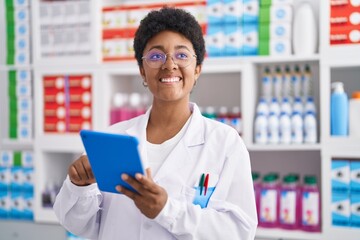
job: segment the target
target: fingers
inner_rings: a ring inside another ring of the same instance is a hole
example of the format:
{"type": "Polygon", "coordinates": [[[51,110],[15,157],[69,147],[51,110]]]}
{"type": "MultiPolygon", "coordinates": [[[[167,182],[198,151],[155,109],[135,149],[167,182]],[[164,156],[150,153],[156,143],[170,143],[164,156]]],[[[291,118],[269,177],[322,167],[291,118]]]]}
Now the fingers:
{"type": "Polygon", "coordinates": [[[89,162],[87,156],[83,155],[70,165],[68,172],[70,179],[75,185],[82,186],[90,185],[90,184],[95,182],[95,179],[89,162]]]}

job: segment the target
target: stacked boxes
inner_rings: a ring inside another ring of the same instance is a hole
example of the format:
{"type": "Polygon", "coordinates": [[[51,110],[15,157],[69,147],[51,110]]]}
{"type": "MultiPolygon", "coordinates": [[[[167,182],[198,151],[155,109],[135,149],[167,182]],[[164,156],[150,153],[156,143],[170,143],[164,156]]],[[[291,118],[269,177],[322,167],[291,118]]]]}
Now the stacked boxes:
{"type": "Polygon", "coordinates": [[[259,30],[259,55],[290,55],[291,53],[292,18],[293,12],[292,3],[293,5],[293,0],[260,0],[259,30]]]}
{"type": "Polygon", "coordinates": [[[26,70],[11,70],[8,74],[8,79],[9,83],[8,87],[9,105],[9,139],[27,140],[31,139],[32,135],[32,100],[31,75],[30,71],[26,70]]]}
{"type": "Polygon", "coordinates": [[[34,166],[33,153],[26,151],[21,152],[1,151],[0,154],[0,203],[1,201],[0,210],[0,218],[22,219],[33,220],[34,186],[34,166]]]}
{"type": "Polygon", "coordinates": [[[332,172],[331,176],[332,192],[332,224],[338,226],[343,226],[360,227],[360,212],[359,208],[360,204],[360,161],[352,160],[332,160],[332,172]]]}
{"type": "Polygon", "coordinates": [[[19,1],[21,0],[5,0],[6,16],[6,32],[7,52],[6,63],[9,65],[25,65],[30,63],[30,16],[29,1],[27,0],[19,1]]]}
{"type": "Polygon", "coordinates": [[[254,55],[258,55],[258,28],[259,8],[259,4],[258,0],[211,0],[207,2],[207,12],[208,24],[206,40],[207,52],[209,56],[233,56],[254,55]]]}
{"type": "Polygon", "coordinates": [[[52,132],[56,133],[73,132],[77,133],[82,129],[91,129],[92,116],[91,84],[91,75],[85,74],[80,74],[78,75],[52,75],[44,76],[43,80],[44,86],[44,132],[52,132]]]}
{"type": "Polygon", "coordinates": [[[353,44],[360,43],[360,6],[358,1],[342,1],[336,0],[334,1],[330,1],[330,7],[331,5],[330,12],[330,45],[343,44],[353,44]]]}

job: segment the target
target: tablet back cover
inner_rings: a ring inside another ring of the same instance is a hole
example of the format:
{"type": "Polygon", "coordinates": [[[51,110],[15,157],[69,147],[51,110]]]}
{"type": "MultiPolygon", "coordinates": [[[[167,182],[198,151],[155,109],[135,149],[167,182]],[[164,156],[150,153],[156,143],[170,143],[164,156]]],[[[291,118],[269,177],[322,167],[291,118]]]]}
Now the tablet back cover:
{"type": "Polygon", "coordinates": [[[124,173],[134,177],[135,173],[140,173],[144,174],[144,172],[138,150],[138,141],[135,137],[126,135],[107,133],[86,130],[82,130],[80,133],[88,158],[100,190],[107,192],[120,193],[115,190],[116,185],[121,185],[133,191],[135,191],[132,187],[121,179],[121,174],[124,173]]]}

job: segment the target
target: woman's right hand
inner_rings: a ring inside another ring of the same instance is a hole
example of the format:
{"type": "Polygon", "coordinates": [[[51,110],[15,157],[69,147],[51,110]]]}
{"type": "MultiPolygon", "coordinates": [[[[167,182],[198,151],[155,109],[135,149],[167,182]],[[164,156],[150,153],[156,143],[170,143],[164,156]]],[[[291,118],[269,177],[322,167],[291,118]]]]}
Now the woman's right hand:
{"type": "Polygon", "coordinates": [[[70,165],[68,170],[68,174],[72,183],[78,186],[87,186],[91,184],[96,182],[95,178],[92,171],[88,158],[86,155],[82,155],[70,165]]]}

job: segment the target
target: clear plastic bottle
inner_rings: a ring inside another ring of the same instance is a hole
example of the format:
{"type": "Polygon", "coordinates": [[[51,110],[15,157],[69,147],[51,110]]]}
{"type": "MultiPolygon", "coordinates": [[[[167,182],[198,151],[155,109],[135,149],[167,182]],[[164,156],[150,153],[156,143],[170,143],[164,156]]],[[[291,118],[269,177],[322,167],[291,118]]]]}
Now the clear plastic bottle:
{"type": "Polygon", "coordinates": [[[331,107],[330,112],[331,120],[330,118],[331,124],[331,135],[336,136],[347,136],[348,134],[348,128],[349,112],[348,107],[349,109],[348,102],[348,97],[346,93],[344,91],[344,87],[342,82],[335,82],[333,83],[332,84],[333,92],[331,96],[331,107]]]}
{"type": "Polygon", "coordinates": [[[265,67],[264,71],[263,69],[262,80],[262,95],[267,101],[271,101],[270,100],[272,96],[272,91],[271,93],[272,87],[271,72],[269,67],[265,67]]]}
{"type": "Polygon", "coordinates": [[[299,116],[303,116],[304,111],[304,107],[302,101],[303,100],[299,97],[296,97],[294,100],[293,107],[292,105],[293,112],[297,112],[301,115],[299,116]]]}
{"type": "Polygon", "coordinates": [[[321,215],[320,194],[317,185],[317,181],[316,176],[310,175],[304,176],[304,183],[302,193],[302,202],[301,206],[302,212],[302,217],[301,226],[302,230],[312,232],[321,232],[321,215]]]}
{"type": "Polygon", "coordinates": [[[316,143],[317,141],[317,123],[315,113],[311,111],[309,111],[305,114],[304,121],[304,142],[307,143],[316,143]]]}
{"type": "Polygon", "coordinates": [[[349,133],[350,137],[360,138],[360,124],[359,126],[360,120],[360,91],[355,91],[354,93],[353,91],[352,97],[349,101],[349,133]]]}
{"type": "Polygon", "coordinates": [[[262,182],[261,195],[260,200],[259,227],[272,228],[279,226],[278,216],[279,198],[279,188],[278,179],[279,177],[277,173],[269,173],[264,176],[262,182]]]}
{"type": "Polygon", "coordinates": [[[292,89],[292,95],[294,98],[302,96],[301,95],[301,76],[300,67],[297,65],[295,65],[294,68],[293,72],[292,70],[292,75],[291,79],[292,79],[291,83],[292,89]]]}
{"type": "Polygon", "coordinates": [[[290,116],[292,112],[292,107],[290,101],[291,100],[287,97],[283,97],[280,108],[280,115],[282,111],[283,112],[284,112],[290,116]]]}
{"type": "Polygon", "coordinates": [[[258,113],[255,119],[255,130],[254,128],[255,136],[255,143],[262,144],[266,144],[268,141],[268,133],[267,131],[268,127],[268,123],[267,118],[264,113],[260,112],[261,113],[258,113]]]}
{"type": "Polygon", "coordinates": [[[291,136],[291,142],[295,144],[303,143],[303,119],[299,112],[295,111],[296,112],[293,112],[291,119],[291,127],[292,131],[291,136]]]}
{"type": "Polygon", "coordinates": [[[299,213],[298,209],[300,208],[300,190],[298,184],[298,175],[294,174],[289,174],[284,176],[280,193],[279,223],[281,227],[287,229],[295,229],[299,228],[300,224],[299,219],[299,213]]]}
{"type": "Polygon", "coordinates": [[[276,113],[271,111],[269,116],[268,119],[268,143],[273,144],[278,144],[279,142],[279,119],[278,115],[274,114],[276,113]]]}
{"type": "Polygon", "coordinates": [[[279,142],[282,144],[287,144],[291,143],[291,122],[290,115],[285,112],[283,112],[280,114],[279,127],[279,142]]]}
{"type": "Polygon", "coordinates": [[[259,100],[256,110],[256,114],[261,113],[262,113],[267,117],[269,113],[269,106],[267,100],[263,97],[262,96],[259,100]]]}
{"type": "Polygon", "coordinates": [[[269,112],[273,112],[278,118],[280,115],[280,105],[277,98],[275,97],[273,97],[269,106],[269,112]]]}
{"type": "Polygon", "coordinates": [[[288,98],[290,103],[292,102],[292,88],[291,73],[291,69],[289,65],[287,65],[286,64],[285,69],[282,79],[282,96],[288,98]]]}
{"type": "Polygon", "coordinates": [[[314,100],[315,99],[311,96],[309,96],[306,98],[306,102],[304,108],[304,113],[307,113],[309,111],[313,112],[316,116],[317,111],[316,110],[316,106],[314,100]]]}
{"type": "Polygon", "coordinates": [[[272,92],[272,96],[279,100],[281,99],[282,81],[282,72],[280,66],[276,66],[275,68],[275,72],[272,78],[272,88],[273,88],[272,92]]]}

